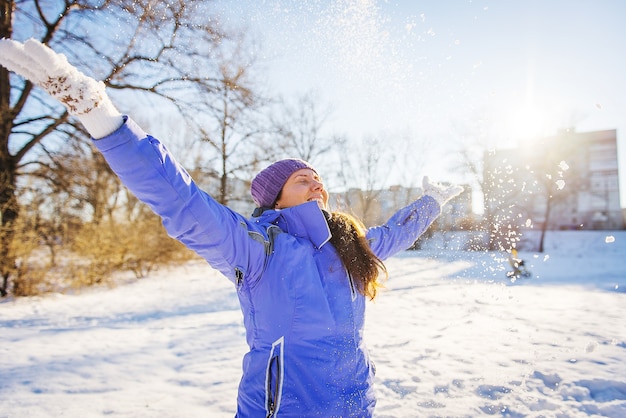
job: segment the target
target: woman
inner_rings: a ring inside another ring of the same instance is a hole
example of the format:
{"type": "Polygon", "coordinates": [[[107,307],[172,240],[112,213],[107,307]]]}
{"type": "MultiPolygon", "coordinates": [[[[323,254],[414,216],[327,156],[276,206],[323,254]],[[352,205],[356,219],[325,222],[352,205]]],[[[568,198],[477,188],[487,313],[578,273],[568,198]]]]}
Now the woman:
{"type": "Polygon", "coordinates": [[[372,415],[375,403],[373,388],[374,369],[362,339],[366,298],[373,299],[379,286],[378,275],[386,272],[382,260],[410,246],[438,216],[444,203],[461,192],[461,188],[432,185],[425,177],[424,196],[398,212],[384,225],[367,229],[345,214],[327,212],[328,194],[318,173],[309,163],[295,158],[277,161],[259,173],[252,181],[251,194],[258,207],[250,220],[220,204],[199,188],[161,142],[145,133],[130,119],[121,115],[107,97],[103,85],[80,73],[61,56],[32,39],[23,44],[10,40],[0,40],[0,63],[36,83],[62,102],[84,125],[111,167],[129,189],[161,216],[168,233],[195,251],[234,283],[241,305],[249,350],[245,356],[237,403],[237,417],[284,416],[363,417],[372,415]]]}

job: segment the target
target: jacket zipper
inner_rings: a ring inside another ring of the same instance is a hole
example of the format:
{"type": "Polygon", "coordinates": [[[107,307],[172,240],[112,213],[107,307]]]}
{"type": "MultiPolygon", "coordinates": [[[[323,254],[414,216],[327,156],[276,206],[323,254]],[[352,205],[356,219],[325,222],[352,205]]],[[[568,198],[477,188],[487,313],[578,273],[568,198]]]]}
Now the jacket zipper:
{"type": "Polygon", "coordinates": [[[275,417],[279,409],[281,400],[283,379],[284,374],[283,367],[283,349],[284,337],[281,337],[272,344],[272,349],[268,360],[268,364],[266,372],[266,417],[268,418],[275,417]]]}
{"type": "Polygon", "coordinates": [[[268,385],[267,390],[269,394],[268,399],[267,412],[268,410],[267,418],[273,417],[276,411],[277,403],[277,396],[279,389],[279,385],[278,376],[280,373],[280,363],[277,358],[278,357],[273,357],[270,362],[270,377],[267,383],[268,385]]]}
{"type": "Polygon", "coordinates": [[[351,292],[351,298],[353,302],[355,300],[357,295],[355,286],[354,281],[351,275],[346,271],[347,275],[348,275],[351,292]]]}

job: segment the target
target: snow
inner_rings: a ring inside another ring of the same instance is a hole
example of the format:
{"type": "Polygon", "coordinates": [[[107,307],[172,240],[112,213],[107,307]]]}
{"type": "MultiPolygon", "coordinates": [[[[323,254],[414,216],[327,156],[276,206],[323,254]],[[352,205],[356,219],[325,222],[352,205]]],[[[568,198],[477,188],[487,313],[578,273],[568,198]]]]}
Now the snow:
{"type": "MultiPolygon", "coordinates": [[[[376,301],[368,305],[366,339],[377,369],[376,382],[378,396],[377,417],[471,416],[626,417],[626,231],[594,232],[572,231],[549,234],[545,253],[520,252],[533,276],[512,282],[504,276],[508,266],[503,254],[439,250],[426,245],[423,251],[405,252],[387,261],[390,279],[376,301]]],[[[245,345],[244,332],[236,295],[230,283],[205,264],[195,261],[179,268],[159,271],[148,278],[136,281],[121,277],[125,283],[113,288],[93,288],[74,295],[55,294],[39,297],[3,300],[0,304],[0,417],[234,417],[237,387],[245,345]]]]}

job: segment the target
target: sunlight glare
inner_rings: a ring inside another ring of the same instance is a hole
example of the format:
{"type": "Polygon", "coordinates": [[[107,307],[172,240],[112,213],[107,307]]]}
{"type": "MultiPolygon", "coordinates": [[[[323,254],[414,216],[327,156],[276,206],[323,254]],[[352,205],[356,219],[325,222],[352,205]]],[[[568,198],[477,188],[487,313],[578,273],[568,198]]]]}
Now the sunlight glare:
{"type": "Polygon", "coordinates": [[[506,124],[506,128],[512,137],[519,140],[530,140],[542,136],[545,128],[545,114],[537,107],[529,105],[526,105],[517,109],[511,114],[510,114],[506,124]]]}

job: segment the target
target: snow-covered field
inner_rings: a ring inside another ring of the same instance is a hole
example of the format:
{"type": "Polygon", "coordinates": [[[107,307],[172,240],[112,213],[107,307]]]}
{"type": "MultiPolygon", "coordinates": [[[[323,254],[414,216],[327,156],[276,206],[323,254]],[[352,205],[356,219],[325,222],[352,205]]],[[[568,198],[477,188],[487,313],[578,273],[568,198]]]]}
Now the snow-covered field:
{"type": "MultiPolygon", "coordinates": [[[[551,234],[545,254],[521,253],[534,276],[513,282],[506,279],[503,254],[429,250],[403,253],[387,261],[390,277],[386,290],[368,308],[367,342],[377,367],[378,417],[480,416],[541,417],[626,416],[626,231],[596,233],[573,232],[551,234]]],[[[242,322],[236,296],[229,282],[202,263],[197,262],[109,289],[90,289],[75,295],[60,295],[0,301],[0,417],[233,417],[241,358],[245,350],[242,322]]]]}

